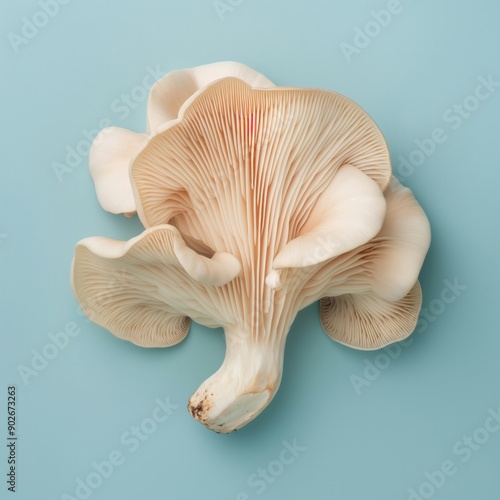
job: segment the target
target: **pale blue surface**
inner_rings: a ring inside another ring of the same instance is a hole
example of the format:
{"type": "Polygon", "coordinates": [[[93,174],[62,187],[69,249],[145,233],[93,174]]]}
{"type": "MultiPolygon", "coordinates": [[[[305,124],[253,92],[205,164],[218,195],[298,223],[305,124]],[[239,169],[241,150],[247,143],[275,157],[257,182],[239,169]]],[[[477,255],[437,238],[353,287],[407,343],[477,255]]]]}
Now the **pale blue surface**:
{"type": "Polygon", "coordinates": [[[6,474],[5,411],[7,385],[18,385],[18,493],[10,496],[2,479],[0,497],[22,500],[52,500],[75,494],[76,480],[92,473],[92,463],[104,460],[116,449],[125,459],[90,497],[94,500],[179,499],[393,500],[410,498],[409,487],[439,500],[498,500],[500,496],[500,432],[479,432],[491,410],[500,411],[499,273],[500,86],[466,119],[453,119],[447,110],[474,92],[480,76],[500,82],[500,3],[494,0],[443,2],[402,0],[398,13],[348,64],[339,44],[354,43],[355,26],[364,27],[387,2],[231,0],[235,7],[220,19],[211,0],[71,1],[15,54],[7,33],[20,33],[24,15],[31,19],[40,8],[36,1],[10,2],[1,9],[1,101],[2,114],[0,251],[1,301],[0,473],[6,474]],[[222,334],[194,325],[186,341],[170,350],[144,350],[120,341],[78,315],[68,278],[74,244],[83,237],[100,234],[125,240],[141,232],[140,222],[105,213],[97,203],[85,158],[58,183],[51,164],[65,161],[65,150],[84,140],[83,130],[97,129],[106,117],[116,125],[142,131],[145,126],[145,98],[133,109],[119,111],[114,101],[141,83],[149,67],[167,71],[220,60],[238,60],[260,71],[280,85],[331,88],[357,101],[375,119],[388,140],[396,174],[413,190],[430,218],[434,239],[421,275],[425,304],[438,313],[412,337],[414,341],[375,379],[355,392],[352,382],[371,362],[388,360],[334,343],[321,331],[316,304],[301,313],[293,326],[287,347],[283,383],[273,403],[257,420],[235,434],[224,436],[209,432],[192,419],[184,407],[190,395],[220,364],[225,349],[222,334]],[[42,349],[67,322],[75,322],[82,331],[37,375],[24,384],[18,372],[19,365],[31,365],[32,349],[42,349]],[[122,434],[152,415],[156,398],[168,398],[180,407],[136,450],[120,441],[122,434]],[[406,179],[397,158],[411,154],[415,140],[429,137],[435,128],[442,128],[448,139],[406,179]],[[433,472],[449,459],[457,466],[438,489],[425,484],[425,472],[433,472]],[[305,450],[283,468],[273,461],[279,459],[285,441],[294,441],[305,450]],[[436,300],[455,277],[466,289],[446,306],[436,300]],[[251,475],[269,466],[279,475],[263,490],[251,475]],[[473,433],[483,444],[469,455],[460,440],[473,433]]]}

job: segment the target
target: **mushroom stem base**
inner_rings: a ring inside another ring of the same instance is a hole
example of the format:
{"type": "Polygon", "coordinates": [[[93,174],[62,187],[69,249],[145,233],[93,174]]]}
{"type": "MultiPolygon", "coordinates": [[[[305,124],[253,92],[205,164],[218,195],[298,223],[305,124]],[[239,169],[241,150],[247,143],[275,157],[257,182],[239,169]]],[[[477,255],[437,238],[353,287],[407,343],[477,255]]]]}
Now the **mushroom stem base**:
{"type": "Polygon", "coordinates": [[[204,382],[189,400],[188,409],[193,417],[208,428],[218,433],[230,433],[242,427],[252,420],[265,409],[275,395],[281,380],[284,344],[269,346],[255,340],[234,340],[234,336],[226,332],[226,355],[223,363],[217,372],[204,382]]]}

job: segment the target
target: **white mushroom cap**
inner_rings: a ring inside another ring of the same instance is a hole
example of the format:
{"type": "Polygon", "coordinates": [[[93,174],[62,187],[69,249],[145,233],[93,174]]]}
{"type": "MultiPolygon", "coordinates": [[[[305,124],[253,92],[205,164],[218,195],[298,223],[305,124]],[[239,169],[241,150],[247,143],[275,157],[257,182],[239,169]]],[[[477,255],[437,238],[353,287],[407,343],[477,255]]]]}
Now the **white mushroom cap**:
{"type": "Polygon", "coordinates": [[[149,136],[118,127],[110,127],[102,130],[94,140],[89,155],[90,172],[93,179],[98,200],[102,208],[112,213],[119,214],[119,213],[130,214],[136,212],[136,205],[129,176],[129,166],[131,157],[147,142],[149,136]]]}

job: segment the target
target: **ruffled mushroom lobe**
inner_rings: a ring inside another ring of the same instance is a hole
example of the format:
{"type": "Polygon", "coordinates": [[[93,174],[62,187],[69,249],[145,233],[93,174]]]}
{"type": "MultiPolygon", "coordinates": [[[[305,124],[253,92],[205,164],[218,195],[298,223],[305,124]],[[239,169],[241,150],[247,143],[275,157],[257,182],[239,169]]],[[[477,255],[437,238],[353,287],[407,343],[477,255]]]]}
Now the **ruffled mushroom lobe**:
{"type": "Polygon", "coordinates": [[[420,310],[422,297],[419,283],[417,282],[406,296],[397,301],[390,302],[371,292],[355,294],[347,294],[336,297],[327,297],[320,300],[320,315],[323,328],[332,339],[340,343],[357,349],[368,350],[378,349],[395,342],[401,341],[408,337],[415,328],[420,310]]]}
{"type": "Polygon", "coordinates": [[[172,71],[156,82],[150,90],[148,101],[148,130],[145,135],[118,127],[109,127],[102,130],[93,141],[89,157],[90,172],[93,179],[98,200],[102,208],[112,213],[130,215],[137,211],[131,187],[129,173],[130,161],[145,143],[152,132],[169,121],[176,119],[183,104],[206,85],[224,77],[233,76],[241,79],[254,87],[270,88],[275,85],[263,75],[243,64],[229,61],[227,62],[218,62],[187,69],[172,71]]]}
{"type": "Polygon", "coordinates": [[[326,297],[321,300],[320,307],[321,322],[325,330],[334,340],[354,348],[368,350],[381,348],[391,343],[403,340],[413,332],[421,306],[422,294],[417,278],[430,244],[431,234],[428,219],[410,190],[393,178],[390,185],[384,194],[387,202],[387,214],[380,232],[369,242],[331,262],[325,270],[326,297]]]}
{"type": "Polygon", "coordinates": [[[172,71],[156,82],[151,89],[148,102],[148,128],[152,132],[165,123],[178,117],[180,109],[188,99],[207,85],[223,78],[234,77],[242,80],[252,87],[257,88],[271,88],[275,85],[262,74],[243,64],[231,61],[208,64],[188,69],[172,71]]]}
{"type": "Polygon", "coordinates": [[[210,326],[211,314],[217,295],[214,288],[234,279],[240,272],[240,264],[233,256],[223,253],[214,255],[211,259],[197,254],[186,245],[177,229],[167,224],[147,230],[137,237],[125,242],[99,237],[86,238],[77,244],[72,269],[72,284],[74,292],[83,310],[90,319],[118,337],[144,347],[168,347],[182,341],[187,334],[190,322],[189,318],[193,318],[210,326]]]}
{"type": "Polygon", "coordinates": [[[93,141],[89,156],[89,167],[96,191],[98,200],[103,209],[115,214],[132,214],[136,212],[136,207],[129,175],[130,158],[146,143],[148,138],[145,134],[141,134],[118,127],[109,127],[102,130],[93,141]]]}

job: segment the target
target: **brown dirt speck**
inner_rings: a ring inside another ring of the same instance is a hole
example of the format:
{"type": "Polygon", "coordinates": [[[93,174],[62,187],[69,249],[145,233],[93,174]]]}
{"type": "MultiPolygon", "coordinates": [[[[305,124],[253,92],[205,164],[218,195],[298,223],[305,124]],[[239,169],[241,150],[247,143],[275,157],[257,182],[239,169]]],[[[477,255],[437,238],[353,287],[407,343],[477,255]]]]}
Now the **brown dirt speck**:
{"type": "Polygon", "coordinates": [[[207,419],[208,414],[213,406],[210,400],[207,395],[201,401],[196,404],[188,404],[188,409],[192,416],[198,421],[203,422],[207,419]]]}

